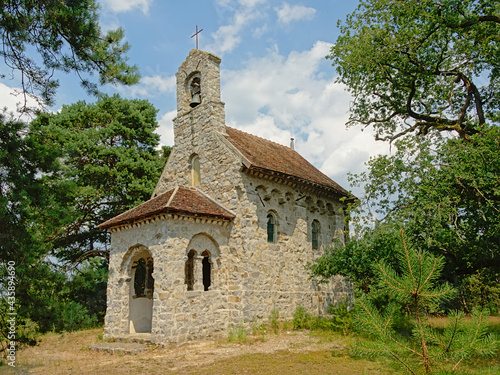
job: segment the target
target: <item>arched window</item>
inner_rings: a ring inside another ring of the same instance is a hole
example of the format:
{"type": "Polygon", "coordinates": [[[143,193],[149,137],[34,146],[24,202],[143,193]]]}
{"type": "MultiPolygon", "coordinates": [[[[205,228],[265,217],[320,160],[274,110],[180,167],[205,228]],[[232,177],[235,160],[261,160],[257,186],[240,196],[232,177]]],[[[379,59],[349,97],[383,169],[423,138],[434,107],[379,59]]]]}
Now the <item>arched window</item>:
{"type": "Polygon", "coordinates": [[[319,238],[320,226],[318,221],[316,220],[315,219],[312,223],[311,227],[312,237],[312,248],[314,249],[318,249],[319,247],[319,238]]]}
{"type": "Polygon", "coordinates": [[[276,219],[274,214],[272,213],[268,213],[267,218],[267,241],[273,244],[276,240],[276,219]]]}
{"type": "Polygon", "coordinates": [[[210,254],[208,250],[204,250],[201,254],[203,258],[202,263],[202,271],[203,279],[204,291],[208,291],[211,284],[211,267],[210,254]]]}
{"type": "Polygon", "coordinates": [[[195,250],[190,250],[188,254],[188,258],[185,264],[185,284],[187,284],[187,289],[188,291],[192,291],[194,286],[194,258],[196,254],[195,250]]]}
{"type": "Polygon", "coordinates": [[[191,166],[192,182],[192,186],[199,186],[201,182],[201,181],[200,161],[198,155],[194,155],[191,160],[191,166]]]}

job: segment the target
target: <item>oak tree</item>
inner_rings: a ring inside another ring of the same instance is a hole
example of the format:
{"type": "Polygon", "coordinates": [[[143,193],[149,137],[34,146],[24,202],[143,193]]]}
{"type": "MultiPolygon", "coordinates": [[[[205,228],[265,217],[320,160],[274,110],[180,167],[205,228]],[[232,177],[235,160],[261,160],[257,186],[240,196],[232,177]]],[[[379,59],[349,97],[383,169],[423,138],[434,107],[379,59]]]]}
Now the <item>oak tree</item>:
{"type": "Polygon", "coordinates": [[[329,57],[337,68],[339,75],[338,81],[346,85],[354,99],[350,112],[350,123],[374,127],[378,138],[391,140],[411,132],[426,134],[430,129],[454,132],[462,137],[475,133],[487,122],[498,124],[500,97],[500,1],[496,0],[417,0],[405,1],[383,0],[361,0],[357,10],[339,24],[341,34],[332,48],[329,57]]]}

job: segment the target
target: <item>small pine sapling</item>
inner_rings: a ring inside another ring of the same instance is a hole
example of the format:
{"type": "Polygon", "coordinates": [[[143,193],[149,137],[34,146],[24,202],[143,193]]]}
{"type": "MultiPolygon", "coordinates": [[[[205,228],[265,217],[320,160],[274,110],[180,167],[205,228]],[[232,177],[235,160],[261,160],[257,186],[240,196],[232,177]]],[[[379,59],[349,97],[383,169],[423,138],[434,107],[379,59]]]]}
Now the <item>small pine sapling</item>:
{"type": "Polygon", "coordinates": [[[463,360],[476,356],[490,356],[495,354],[499,345],[498,339],[486,331],[486,312],[477,310],[472,315],[472,321],[466,321],[463,313],[454,313],[449,315],[447,326],[441,330],[433,328],[428,319],[428,312],[451,297],[455,291],[448,284],[437,284],[444,262],[442,258],[434,256],[427,252],[408,249],[401,230],[403,246],[398,257],[400,272],[384,263],[376,265],[376,272],[379,278],[379,289],[390,296],[392,301],[383,311],[378,311],[368,296],[364,296],[357,301],[356,312],[356,325],[373,340],[358,341],[354,348],[354,354],[372,357],[387,356],[412,374],[416,374],[423,370],[427,373],[437,370],[455,370],[463,360]],[[407,332],[398,328],[397,318],[401,310],[409,311],[408,318],[411,329],[407,332]]]}

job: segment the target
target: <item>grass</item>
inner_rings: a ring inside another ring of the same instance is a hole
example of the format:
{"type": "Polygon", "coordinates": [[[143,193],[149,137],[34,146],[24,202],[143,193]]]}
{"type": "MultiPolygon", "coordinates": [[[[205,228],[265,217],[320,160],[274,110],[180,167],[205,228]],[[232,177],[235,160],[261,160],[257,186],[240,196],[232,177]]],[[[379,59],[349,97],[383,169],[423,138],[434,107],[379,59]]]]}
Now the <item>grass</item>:
{"type": "Polygon", "coordinates": [[[62,334],[46,334],[39,345],[22,350],[17,353],[17,366],[15,370],[7,366],[0,367],[0,373],[11,374],[27,373],[42,374],[154,374],[191,374],[195,375],[228,374],[274,374],[278,372],[294,374],[306,373],[311,374],[392,374],[390,370],[383,362],[351,359],[347,353],[345,338],[332,332],[312,333],[301,331],[283,331],[274,335],[272,328],[267,332],[265,342],[262,341],[262,334],[259,329],[256,336],[248,332],[246,341],[236,340],[230,343],[228,339],[217,341],[165,347],[154,347],[137,355],[113,354],[92,351],[88,349],[89,345],[101,342],[101,328],[62,334]]]}
{"type": "Polygon", "coordinates": [[[198,369],[193,369],[185,373],[194,375],[213,374],[275,374],[279,373],[288,374],[307,374],[311,375],[332,374],[388,374],[392,373],[390,369],[385,368],[378,363],[364,360],[360,361],[352,361],[348,356],[338,357],[333,357],[331,350],[325,350],[301,353],[291,352],[286,350],[273,353],[267,353],[247,354],[234,358],[229,361],[218,361],[211,366],[207,367],[202,370],[198,369]]]}
{"type": "MultiPolygon", "coordinates": [[[[100,353],[89,350],[89,345],[102,342],[102,328],[61,334],[50,333],[43,336],[40,345],[22,350],[17,353],[17,366],[15,370],[7,366],[0,366],[0,374],[104,374],[108,375],[121,374],[180,374],[203,375],[232,374],[309,374],[313,375],[334,374],[374,375],[379,374],[399,374],[400,372],[391,368],[388,362],[382,359],[370,360],[352,358],[349,353],[349,347],[356,338],[354,334],[346,335],[328,330],[292,330],[289,322],[279,322],[277,318],[272,324],[256,323],[252,331],[244,332],[235,326],[233,342],[228,338],[216,341],[164,347],[152,346],[149,350],[136,355],[100,353]]],[[[459,375],[471,374],[484,375],[500,374],[500,355],[496,357],[472,361],[462,364],[454,374],[459,375]]],[[[490,321],[491,331],[500,332],[500,317],[492,317],[490,321]]],[[[443,323],[443,319],[433,318],[433,324],[437,327],[443,323]]]]}

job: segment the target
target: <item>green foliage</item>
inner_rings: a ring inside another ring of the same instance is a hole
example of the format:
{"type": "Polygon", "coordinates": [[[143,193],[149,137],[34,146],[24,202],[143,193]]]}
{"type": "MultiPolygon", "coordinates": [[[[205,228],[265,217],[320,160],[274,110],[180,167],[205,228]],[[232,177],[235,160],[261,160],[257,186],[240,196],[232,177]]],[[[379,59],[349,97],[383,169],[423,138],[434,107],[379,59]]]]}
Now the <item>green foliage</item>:
{"type": "Polygon", "coordinates": [[[458,287],[461,304],[467,312],[471,312],[474,306],[489,310],[490,314],[497,315],[500,311],[500,286],[498,282],[500,278],[500,273],[483,269],[462,279],[458,287]]]}
{"type": "Polygon", "coordinates": [[[108,269],[108,262],[102,258],[90,258],[74,269],[74,275],[66,281],[63,290],[64,294],[73,302],[80,304],[82,309],[87,310],[87,315],[91,318],[93,323],[103,323],[106,310],[106,296],[108,269]]]}
{"type": "Polygon", "coordinates": [[[20,72],[23,89],[27,94],[40,96],[46,104],[51,104],[59,83],[54,77],[54,71],[77,72],[81,80],[82,84],[89,92],[96,93],[97,85],[83,76],[98,73],[100,84],[115,83],[132,84],[138,82],[139,78],[137,67],[127,65],[125,54],[130,46],[123,42],[124,34],[122,29],[110,30],[104,35],[101,31],[98,19],[98,4],[93,0],[67,1],[39,1],[15,0],[2,3],[0,19],[0,29],[3,36],[3,47],[0,51],[0,55],[7,66],[13,70],[20,72]]]}
{"type": "Polygon", "coordinates": [[[311,314],[307,312],[307,310],[302,306],[298,306],[295,311],[293,317],[293,328],[297,330],[304,329],[310,329],[311,327],[311,323],[313,318],[311,314]]]}
{"type": "Polygon", "coordinates": [[[90,328],[96,325],[97,321],[97,317],[94,315],[90,315],[87,309],[77,302],[69,300],[70,301],[62,300],[57,303],[54,307],[55,313],[55,319],[53,323],[52,329],[57,332],[68,331],[70,332],[81,329],[90,328]]]}
{"type": "Polygon", "coordinates": [[[51,237],[55,254],[61,259],[70,262],[77,261],[87,254],[106,255],[109,241],[106,232],[96,228],[98,224],[148,199],[154,187],[166,160],[158,152],[159,135],[153,132],[157,126],[155,108],[146,100],[126,100],[116,95],[111,97],[105,96],[92,105],[81,102],[63,107],[58,114],[41,114],[31,125],[31,133],[35,142],[57,154],[59,163],[58,167],[53,173],[43,175],[40,180],[53,191],[53,204],[44,208],[44,213],[50,213],[45,221],[53,224],[54,230],[51,237]]]}
{"type": "Polygon", "coordinates": [[[393,302],[380,312],[367,296],[357,300],[356,309],[356,323],[359,329],[373,339],[369,341],[360,341],[353,350],[355,354],[371,357],[383,355],[393,360],[410,373],[417,374],[422,370],[429,374],[434,370],[455,370],[462,361],[477,356],[491,356],[496,354],[499,346],[498,340],[492,335],[488,334],[485,320],[487,315],[484,311],[474,310],[471,323],[466,321],[462,312],[449,315],[449,323],[444,329],[438,330],[432,327],[427,318],[427,313],[452,295],[453,290],[449,285],[437,283],[444,266],[443,259],[434,257],[427,252],[412,250],[405,245],[398,258],[401,271],[398,272],[384,263],[379,263],[376,267],[380,282],[379,287],[392,298],[393,302]],[[408,309],[407,326],[411,329],[402,332],[395,318],[399,311],[408,309]]]}
{"type": "Polygon", "coordinates": [[[7,320],[13,317],[6,314],[10,311],[9,306],[4,299],[0,299],[0,356],[9,351],[10,343],[11,341],[15,341],[15,345],[16,349],[22,348],[28,345],[36,345],[40,334],[38,325],[29,318],[25,319],[17,316],[15,318],[15,340],[13,340],[11,329],[11,323],[7,320]]]}
{"type": "MultiPolygon", "coordinates": [[[[103,322],[105,313],[106,301],[107,262],[101,259],[91,259],[75,270],[76,274],[71,277],[66,273],[52,265],[42,262],[25,268],[22,264],[16,267],[16,296],[15,311],[19,326],[19,339],[21,343],[34,344],[38,333],[50,331],[69,331],[91,327],[103,322]]],[[[5,321],[1,321],[0,331],[4,336],[9,329],[5,321]]],[[[5,303],[4,298],[1,303],[5,303]]]]}
{"type": "MultiPolygon", "coordinates": [[[[500,190],[498,180],[500,173],[500,67],[499,63],[500,1],[467,0],[459,2],[455,0],[394,2],[389,0],[361,0],[356,11],[339,24],[341,34],[331,50],[330,56],[339,74],[338,82],[344,83],[354,97],[349,123],[373,127],[378,138],[392,141],[391,154],[374,157],[368,163],[369,172],[352,177],[352,182],[366,189],[362,207],[374,208],[383,223],[400,222],[408,238],[417,246],[445,259],[444,270],[441,277],[459,287],[461,296],[448,304],[448,308],[456,306],[471,312],[471,294],[467,287],[485,289],[494,282],[500,263],[500,190]],[[476,273],[484,276],[475,279],[476,273]]],[[[339,261],[335,268],[343,274],[348,274],[359,288],[367,290],[374,275],[364,272],[367,258],[356,257],[357,267],[342,264],[338,254],[332,251],[330,257],[339,261]]],[[[346,257],[363,253],[368,247],[364,244],[356,251],[357,241],[351,247],[354,251],[341,250],[346,257]]],[[[494,307],[497,295],[493,292],[489,299],[484,293],[481,305],[494,307]]]]}
{"type": "Polygon", "coordinates": [[[353,312],[349,305],[348,301],[345,301],[336,305],[330,305],[328,312],[332,317],[327,320],[331,323],[329,325],[331,330],[338,332],[340,332],[345,336],[353,331],[353,312]]]}
{"type": "MultiPolygon", "coordinates": [[[[414,244],[437,255],[444,255],[446,262],[443,277],[458,287],[463,279],[478,273],[493,277],[500,264],[500,191],[498,183],[500,172],[500,129],[496,127],[484,128],[482,132],[471,136],[467,139],[445,138],[436,133],[431,137],[408,136],[395,142],[395,152],[391,155],[378,156],[368,161],[369,172],[353,178],[355,184],[365,184],[366,204],[374,208],[378,214],[385,215],[385,221],[397,220],[404,223],[405,232],[414,244]]],[[[492,294],[491,302],[496,296],[492,294]]]]}
{"type": "Polygon", "coordinates": [[[339,332],[346,335],[353,331],[353,315],[347,303],[341,303],[335,306],[331,305],[328,310],[329,317],[321,316],[312,316],[303,306],[298,306],[295,311],[293,317],[293,329],[300,330],[300,329],[317,330],[325,330],[339,332]]]}
{"type": "Polygon", "coordinates": [[[43,147],[37,147],[31,138],[27,136],[29,132],[28,125],[16,120],[4,113],[0,113],[0,226],[2,230],[0,234],[0,259],[16,261],[16,265],[23,264],[29,265],[37,261],[48,250],[47,239],[50,230],[44,226],[38,225],[39,207],[44,207],[50,204],[50,190],[38,178],[39,173],[48,173],[53,170],[56,160],[56,155],[43,147]]]}
{"type": "Polygon", "coordinates": [[[340,35],[331,50],[330,57],[339,74],[338,81],[346,85],[354,98],[350,111],[350,123],[374,127],[378,138],[393,139],[410,132],[427,133],[430,129],[453,131],[463,137],[476,133],[480,127],[489,121],[498,123],[498,112],[500,101],[500,72],[499,57],[500,14],[499,1],[467,0],[431,0],[398,2],[390,0],[362,0],[356,10],[343,23],[339,22],[340,35]]]}
{"type": "Polygon", "coordinates": [[[244,327],[241,324],[236,326],[231,326],[229,333],[228,338],[230,342],[234,342],[236,341],[240,343],[246,342],[247,336],[247,334],[244,327]]]}
{"type": "Polygon", "coordinates": [[[452,290],[449,285],[437,283],[444,266],[443,258],[437,258],[428,253],[414,250],[410,252],[404,243],[404,251],[400,251],[397,258],[401,271],[399,272],[383,261],[377,264],[377,275],[380,280],[378,286],[382,293],[389,295],[402,306],[409,306],[409,310],[419,315],[422,309],[433,312],[440,302],[444,301],[452,297],[452,290]]]}
{"type": "Polygon", "coordinates": [[[332,276],[339,275],[346,276],[354,284],[355,288],[364,292],[369,292],[374,281],[374,275],[373,264],[382,260],[386,261],[390,264],[395,265],[395,261],[396,250],[400,243],[399,237],[398,226],[391,223],[383,223],[372,229],[367,227],[358,229],[355,235],[346,244],[336,243],[334,247],[328,247],[323,255],[315,259],[313,263],[308,263],[307,267],[312,277],[320,277],[322,282],[327,282],[332,276]]]}
{"type": "MultiPolygon", "coordinates": [[[[159,136],[154,133],[156,126],[156,110],[148,102],[141,100],[127,100],[114,96],[101,98],[97,103],[88,105],[82,102],[64,107],[59,114],[42,114],[30,124],[15,121],[2,114],[0,118],[0,223],[2,230],[0,237],[0,295],[4,296],[7,289],[5,265],[9,262],[15,263],[16,281],[16,311],[20,324],[33,322],[38,332],[69,330],[92,326],[104,320],[109,244],[108,234],[95,228],[98,224],[149,198],[169,153],[169,149],[157,150],[159,136]]],[[[0,333],[5,333],[7,328],[2,322],[0,333]]]]}
{"type": "Polygon", "coordinates": [[[277,334],[280,330],[281,326],[279,318],[279,311],[276,309],[272,309],[274,310],[271,310],[269,317],[268,316],[270,326],[274,333],[277,334]]]}

